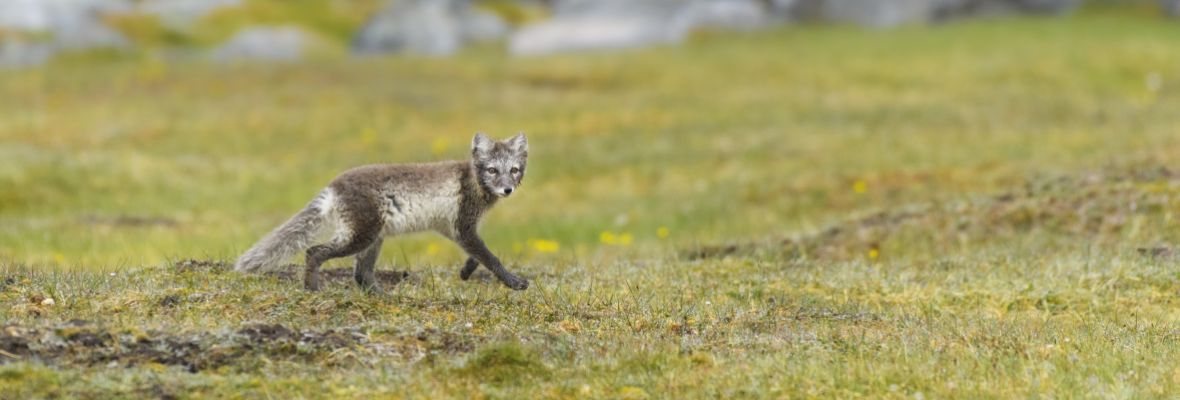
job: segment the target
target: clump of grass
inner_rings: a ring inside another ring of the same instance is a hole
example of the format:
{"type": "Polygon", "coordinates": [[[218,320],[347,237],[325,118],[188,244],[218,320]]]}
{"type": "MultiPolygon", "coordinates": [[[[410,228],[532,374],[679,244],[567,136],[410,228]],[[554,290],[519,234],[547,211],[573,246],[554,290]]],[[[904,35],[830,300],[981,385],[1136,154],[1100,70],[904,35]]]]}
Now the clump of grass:
{"type": "Polygon", "coordinates": [[[124,35],[139,48],[176,47],[195,46],[193,37],[182,29],[165,26],[156,15],[146,15],[128,14],[126,15],[114,15],[104,17],[104,22],[124,35]]]}
{"type": "Polygon", "coordinates": [[[541,360],[539,352],[515,342],[504,342],[486,345],[470,358],[460,370],[464,374],[471,376],[482,382],[491,382],[497,384],[508,384],[519,385],[532,378],[545,377],[549,376],[549,369],[541,360]]]}
{"type": "Polygon", "coordinates": [[[543,7],[533,6],[526,3],[509,0],[489,0],[476,2],[476,6],[496,14],[512,25],[522,25],[542,19],[547,16],[547,12],[543,7]]]}
{"type": "Polygon", "coordinates": [[[192,30],[192,34],[198,42],[210,44],[224,40],[241,28],[260,25],[295,25],[312,32],[338,46],[347,45],[364,21],[386,3],[375,0],[367,0],[343,2],[313,1],[289,2],[277,2],[261,0],[245,0],[241,6],[219,9],[202,19],[192,30]]]}
{"type": "Polygon", "coordinates": [[[61,380],[61,374],[49,368],[33,364],[27,364],[14,367],[0,368],[0,390],[7,396],[18,398],[57,397],[65,394],[60,390],[61,380]]]}

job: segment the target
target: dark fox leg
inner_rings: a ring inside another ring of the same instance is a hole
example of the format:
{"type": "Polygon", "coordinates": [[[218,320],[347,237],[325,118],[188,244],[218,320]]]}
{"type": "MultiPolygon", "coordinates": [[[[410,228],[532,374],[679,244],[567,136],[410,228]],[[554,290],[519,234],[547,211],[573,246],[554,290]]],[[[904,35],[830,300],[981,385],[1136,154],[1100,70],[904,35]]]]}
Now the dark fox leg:
{"type": "Polygon", "coordinates": [[[375,263],[380,253],[383,242],[383,238],[377,238],[368,248],[357,254],[354,272],[354,278],[361,289],[371,292],[379,292],[380,288],[376,282],[374,275],[375,263]]]}
{"type": "Polygon", "coordinates": [[[517,290],[525,290],[528,286],[528,281],[518,277],[507,271],[502,265],[499,259],[487,248],[485,244],[472,227],[460,231],[456,241],[469,255],[473,259],[487,267],[502,283],[511,288],[517,290]]]}
{"type": "Polygon", "coordinates": [[[331,259],[350,256],[358,253],[368,248],[380,238],[380,224],[375,227],[365,225],[354,227],[350,237],[338,238],[331,243],[314,246],[308,249],[306,253],[305,288],[312,291],[321,290],[321,280],[319,274],[319,268],[322,263],[331,259]]]}
{"type": "Polygon", "coordinates": [[[460,273],[460,278],[463,280],[468,280],[472,274],[477,270],[480,264],[475,258],[469,257],[466,262],[460,273]]]}

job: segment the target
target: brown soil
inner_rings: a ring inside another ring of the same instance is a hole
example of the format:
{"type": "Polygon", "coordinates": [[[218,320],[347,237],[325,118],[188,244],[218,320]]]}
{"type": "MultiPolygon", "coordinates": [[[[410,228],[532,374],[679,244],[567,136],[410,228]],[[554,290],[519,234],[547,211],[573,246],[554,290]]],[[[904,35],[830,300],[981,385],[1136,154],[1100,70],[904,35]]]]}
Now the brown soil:
{"type": "MultiPolygon", "coordinates": [[[[205,260],[185,259],[173,263],[173,267],[179,272],[225,273],[231,270],[232,266],[229,262],[214,260],[205,260]]],[[[349,268],[321,269],[321,277],[328,285],[355,285],[353,270],[349,268]]],[[[391,287],[412,278],[407,271],[385,270],[379,269],[374,273],[378,284],[384,287],[391,287]]],[[[293,264],[287,264],[273,271],[265,272],[269,276],[273,276],[283,280],[302,281],[304,266],[293,264]]]]}
{"type": "MultiPolygon", "coordinates": [[[[706,245],[688,249],[682,254],[689,259],[703,259],[771,253],[784,254],[792,258],[805,254],[812,259],[842,259],[865,254],[891,238],[906,233],[928,238],[932,243],[962,237],[977,240],[1036,230],[1089,237],[1120,233],[1133,216],[1159,212],[1169,206],[1169,194],[1153,192],[1144,185],[1180,185],[1180,173],[1160,166],[1124,171],[1118,171],[1051,178],[1031,179],[1016,190],[950,204],[936,204],[881,211],[839,222],[817,232],[786,239],[770,239],[763,241],[706,245]]],[[[1173,254],[1169,246],[1137,249],[1144,256],[1166,258],[1173,254]]]]}

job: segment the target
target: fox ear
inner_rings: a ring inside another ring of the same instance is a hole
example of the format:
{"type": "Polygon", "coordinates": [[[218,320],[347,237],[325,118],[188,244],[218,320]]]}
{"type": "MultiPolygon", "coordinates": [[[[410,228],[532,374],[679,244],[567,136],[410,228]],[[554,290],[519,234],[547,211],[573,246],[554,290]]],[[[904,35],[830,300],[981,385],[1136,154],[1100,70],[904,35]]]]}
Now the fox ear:
{"type": "Polygon", "coordinates": [[[528,149],[528,145],[526,135],[522,132],[504,142],[514,153],[518,154],[522,154],[527,153],[528,149]]]}
{"type": "Polygon", "coordinates": [[[495,142],[482,132],[477,132],[472,141],[472,150],[473,154],[488,154],[494,147],[495,142]]]}

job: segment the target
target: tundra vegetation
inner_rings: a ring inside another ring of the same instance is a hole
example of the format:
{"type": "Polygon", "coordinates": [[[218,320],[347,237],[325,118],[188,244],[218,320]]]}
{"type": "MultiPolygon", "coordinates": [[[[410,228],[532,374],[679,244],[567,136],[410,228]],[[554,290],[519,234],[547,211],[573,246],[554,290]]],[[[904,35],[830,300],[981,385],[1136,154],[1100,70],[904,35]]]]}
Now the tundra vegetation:
{"type": "Polygon", "coordinates": [[[683,46],[617,53],[518,58],[478,45],[451,58],[383,57],[271,65],[162,62],[154,57],[75,58],[36,69],[0,71],[0,369],[0,397],[309,397],[524,398],[995,397],[1142,398],[1180,394],[1180,232],[1180,45],[1180,26],[1136,10],[1099,14],[1084,10],[1060,19],[1001,18],[881,31],[839,26],[811,26],[722,35],[698,34],[683,46]],[[356,164],[464,158],[475,129],[501,137],[525,129],[530,137],[530,170],[519,193],[495,207],[481,229],[492,251],[533,284],[524,292],[508,290],[482,270],[471,282],[457,278],[464,257],[451,243],[429,235],[388,240],[378,266],[385,294],[368,295],[351,284],[351,259],[329,263],[325,291],[303,291],[297,266],[273,274],[245,276],[226,271],[236,254],[300,208],[337,173],[356,164]]]}

